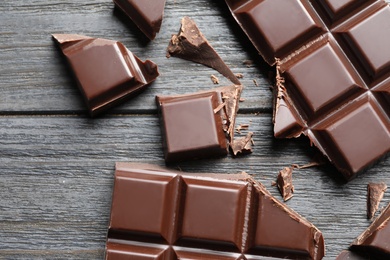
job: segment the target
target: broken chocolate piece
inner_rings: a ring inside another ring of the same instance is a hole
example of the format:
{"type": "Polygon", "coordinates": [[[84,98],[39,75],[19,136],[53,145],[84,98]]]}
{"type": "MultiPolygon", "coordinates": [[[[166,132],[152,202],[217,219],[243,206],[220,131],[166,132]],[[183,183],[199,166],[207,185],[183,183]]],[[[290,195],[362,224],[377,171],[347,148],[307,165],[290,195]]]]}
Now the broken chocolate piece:
{"type": "Polygon", "coordinates": [[[384,193],[385,192],[387,188],[386,184],[382,182],[383,183],[369,183],[367,186],[367,217],[368,219],[372,219],[379,207],[380,201],[382,200],[384,193]]]}
{"type": "Polygon", "coordinates": [[[252,153],[252,148],[253,142],[252,135],[253,137],[253,132],[248,132],[246,136],[239,138],[235,138],[231,144],[231,148],[235,156],[239,154],[245,154],[252,153]]]}
{"type": "Polygon", "coordinates": [[[202,33],[200,31],[194,21],[188,17],[184,17],[181,21],[181,27],[179,32],[177,35],[173,35],[169,43],[167,50],[167,55],[168,59],[171,56],[177,57],[198,63],[205,65],[214,69],[223,75],[227,78],[233,83],[238,85],[242,84],[240,82],[230,69],[227,66],[209,43],[202,33]]]}
{"type": "Polygon", "coordinates": [[[292,178],[293,168],[289,167],[286,167],[280,171],[277,177],[277,186],[282,196],[284,201],[286,201],[293,197],[294,187],[292,182],[292,178]]]}
{"type": "Polygon", "coordinates": [[[351,251],[345,250],[344,249],[336,259],[337,260],[366,260],[368,259],[364,256],[360,255],[357,253],[351,251]]]}
{"type": "Polygon", "coordinates": [[[354,241],[350,247],[350,250],[359,254],[366,257],[365,259],[374,259],[381,260],[390,259],[390,204],[389,203],[385,209],[382,212],[364,232],[354,241]]]}
{"type": "Polygon", "coordinates": [[[159,76],[156,64],[151,61],[147,60],[143,62],[131,52],[121,43],[116,41],[71,34],[54,34],[53,37],[57,42],[68,61],[74,73],[80,90],[88,107],[90,115],[94,116],[114,105],[123,101],[128,98],[137,94],[145,88],[159,76]]]}
{"type": "Polygon", "coordinates": [[[165,4],[166,0],[113,0],[116,6],[118,6],[137,26],[151,41],[156,37],[156,35],[160,30],[162,22],[165,4]]]}
{"type": "Polygon", "coordinates": [[[111,210],[106,249],[106,259],[110,260],[122,257],[128,259],[218,259],[222,260],[245,259],[286,259],[311,259],[318,260],[323,258],[325,248],[322,233],[312,224],[288,207],[274,198],[263,185],[245,173],[240,174],[184,173],[152,165],[145,165],[126,163],[117,163],[116,168],[111,210]]]}
{"type": "Polygon", "coordinates": [[[390,37],[388,31],[390,24],[390,8],[386,1],[380,0],[359,1],[355,0],[337,1],[289,0],[225,0],[237,21],[266,61],[271,65],[278,64],[278,76],[284,80],[277,89],[274,121],[275,125],[275,137],[295,137],[303,134],[309,137],[311,141],[348,180],[352,178],[386,155],[390,150],[390,120],[389,116],[390,106],[389,98],[390,66],[390,37]]]}
{"type": "Polygon", "coordinates": [[[166,162],[172,162],[203,158],[213,157],[226,155],[228,151],[228,143],[231,144],[234,138],[234,128],[240,94],[243,86],[233,85],[232,86],[222,87],[207,91],[191,94],[172,96],[157,96],[156,101],[161,121],[161,128],[163,140],[163,148],[166,162]]]}

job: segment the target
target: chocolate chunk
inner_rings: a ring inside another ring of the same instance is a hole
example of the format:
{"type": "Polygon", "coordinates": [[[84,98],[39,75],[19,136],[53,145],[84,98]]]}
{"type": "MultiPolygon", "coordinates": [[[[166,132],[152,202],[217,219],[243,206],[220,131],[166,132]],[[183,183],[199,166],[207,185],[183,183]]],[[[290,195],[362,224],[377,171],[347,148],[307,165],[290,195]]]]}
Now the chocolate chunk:
{"type": "Polygon", "coordinates": [[[368,259],[364,256],[357,253],[346,250],[343,250],[340,254],[336,259],[337,260],[366,260],[368,259]]]}
{"type": "Polygon", "coordinates": [[[184,17],[181,21],[181,27],[179,32],[177,35],[173,35],[169,43],[167,50],[167,57],[173,56],[199,63],[212,68],[216,70],[227,78],[233,83],[238,85],[242,84],[240,82],[230,69],[227,66],[220,57],[201,32],[194,21],[188,17],[184,17]]]}
{"type": "Polygon", "coordinates": [[[293,168],[289,167],[286,167],[280,171],[277,177],[277,186],[282,196],[284,201],[286,201],[293,197],[294,187],[292,183],[292,178],[293,168]]]}
{"type": "Polygon", "coordinates": [[[152,165],[143,165],[117,162],[106,250],[106,259],[110,260],[125,256],[152,259],[261,259],[268,257],[296,259],[322,259],[325,250],[322,233],[312,224],[291,209],[279,202],[266,190],[264,186],[245,173],[239,174],[204,174],[186,173],[170,170],[152,165]]]}
{"type": "Polygon", "coordinates": [[[253,137],[253,132],[248,132],[246,136],[239,138],[235,138],[232,143],[231,145],[231,149],[232,149],[234,155],[243,154],[252,153],[252,148],[253,142],[252,135],[253,137]]]}
{"type": "Polygon", "coordinates": [[[157,96],[156,101],[159,111],[163,141],[163,148],[166,162],[174,162],[186,160],[213,157],[222,156],[227,154],[228,150],[228,143],[232,143],[234,135],[234,128],[235,120],[238,108],[238,101],[242,90],[242,86],[232,85],[198,93],[174,96],[157,96]]]}
{"type": "Polygon", "coordinates": [[[242,0],[226,0],[235,18],[263,57],[271,65],[277,65],[277,86],[275,90],[274,132],[276,137],[291,138],[303,134],[309,137],[311,141],[338,169],[348,180],[352,178],[386,155],[390,150],[390,92],[389,88],[390,76],[390,7],[384,0],[361,1],[357,0],[336,1],[332,0],[317,1],[301,0],[264,0],[260,1],[242,0]]]}
{"type": "Polygon", "coordinates": [[[367,186],[367,217],[368,219],[372,219],[379,207],[380,201],[382,200],[384,193],[387,189],[387,185],[384,183],[369,183],[367,186]]]}
{"type": "Polygon", "coordinates": [[[137,94],[145,88],[159,76],[156,64],[151,61],[147,60],[143,62],[125,47],[122,43],[115,41],[70,34],[54,34],[53,37],[60,47],[75,75],[80,90],[88,107],[90,115],[94,116],[122,101],[137,94]]]}
{"type": "Polygon", "coordinates": [[[390,237],[390,204],[382,211],[382,212],[373,222],[351,245],[350,250],[356,252],[361,255],[365,257],[365,259],[375,259],[379,260],[384,259],[390,259],[390,249],[389,245],[390,237]]]}
{"type": "Polygon", "coordinates": [[[156,37],[156,35],[160,30],[162,22],[165,4],[166,0],[113,0],[116,6],[120,8],[139,28],[151,41],[156,37]]]}
{"type": "Polygon", "coordinates": [[[211,75],[210,78],[214,85],[215,84],[219,84],[219,80],[218,77],[214,76],[216,75],[211,75]]]}

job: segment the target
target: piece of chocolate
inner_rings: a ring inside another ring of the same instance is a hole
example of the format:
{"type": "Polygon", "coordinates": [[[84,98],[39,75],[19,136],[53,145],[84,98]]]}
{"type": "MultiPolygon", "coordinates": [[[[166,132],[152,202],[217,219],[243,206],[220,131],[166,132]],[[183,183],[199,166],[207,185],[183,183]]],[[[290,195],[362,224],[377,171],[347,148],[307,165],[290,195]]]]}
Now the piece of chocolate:
{"type": "Polygon", "coordinates": [[[294,187],[292,182],[292,178],[293,168],[289,167],[286,167],[280,171],[277,177],[277,186],[282,196],[284,201],[286,201],[293,197],[294,187]]]}
{"type": "Polygon", "coordinates": [[[165,4],[166,0],[113,0],[116,6],[120,8],[137,26],[151,41],[156,37],[156,35],[160,30],[162,22],[165,4]]]}
{"type": "Polygon", "coordinates": [[[295,212],[275,199],[262,185],[246,174],[206,174],[184,173],[155,166],[117,162],[106,250],[106,260],[136,257],[145,259],[258,259],[262,256],[295,259],[322,259],[325,250],[322,233],[312,224],[295,212]]]}
{"type": "Polygon", "coordinates": [[[91,115],[94,116],[118,103],[122,102],[126,99],[137,94],[155,80],[159,75],[157,65],[151,61],[147,60],[143,62],[131,52],[121,43],[116,41],[71,34],[54,34],[53,37],[60,47],[75,75],[79,88],[82,93],[91,115]]]}
{"type": "Polygon", "coordinates": [[[184,17],[181,21],[181,27],[179,32],[177,35],[173,35],[169,43],[167,50],[167,57],[173,56],[176,57],[199,63],[212,68],[216,70],[227,78],[233,83],[239,85],[241,84],[235,75],[223,61],[201,32],[194,21],[188,17],[184,17]]]}
{"type": "Polygon", "coordinates": [[[277,83],[275,94],[274,129],[276,137],[296,137],[303,134],[309,137],[311,141],[338,169],[348,180],[390,152],[390,47],[390,8],[384,0],[371,0],[367,1],[353,0],[338,1],[334,0],[317,1],[313,0],[226,0],[235,18],[267,62],[272,65],[277,64],[277,83]]]}
{"type": "Polygon", "coordinates": [[[175,162],[193,159],[206,158],[226,155],[228,151],[228,144],[232,143],[234,135],[234,128],[240,95],[242,90],[242,86],[232,85],[198,93],[173,96],[157,96],[156,101],[160,117],[162,135],[163,139],[163,148],[166,162],[175,162]]]}
{"type": "Polygon", "coordinates": [[[379,205],[388,186],[384,183],[369,183],[367,186],[367,217],[368,219],[372,219],[379,207],[379,205]]]}
{"type": "Polygon", "coordinates": [[[337,260],[367,260],[367,257],[364,256],[354,252],[346,250],[343,250],[340,254],[336,259],[337,260]]]}
{"type": "Polygon", "coordinates": [[[349,249],[352,253],[342,252],[336,260],[349,259],[368,259],[385,260],[390,259],[390,202],[387,206],[377,218],[373,222],[352,244],[349,249]]]}
{"type": "Polygon", "coordinates": [[[252,138],[253,134],[253,132],[248,132],[246,135],[246,136],[239,138],[235,138],[231,144],[231,148],[235,156],[239,154],[243,154],[252,153],[252,147],[253,143],[254,143],[252,138]]]}

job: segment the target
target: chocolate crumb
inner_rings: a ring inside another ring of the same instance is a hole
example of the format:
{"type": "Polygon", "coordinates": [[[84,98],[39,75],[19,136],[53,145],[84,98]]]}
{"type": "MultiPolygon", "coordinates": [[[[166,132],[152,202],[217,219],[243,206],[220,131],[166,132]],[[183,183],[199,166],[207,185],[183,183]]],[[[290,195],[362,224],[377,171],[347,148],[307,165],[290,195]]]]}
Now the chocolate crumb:
{"type": "Polygon", "coordinates": [[[369,183],[367,186],[367,217],[368,219],[372,219],[377,211],[379,207],[380,201],[382,200],[385,190],[386,192],[387,186],[385,183],[381,182],[382,183],[369,183]]]}
{"type": "Polygon", "coordinates": [[[242,79],[244,77],[242,73],[236,73],[235,75],[238,79],[242,79]]]}
{"type": "Polygon", "coordinates": [[[245,98],[241,98],[240,97],[239,102],[244,102],[245,100],[245,98]]]}
{"type": "Polygon", "coordinates": [[[243,64],[247,66],[248,68],[252,66],[254,62],[251,60],[245,60],[244,59],[243,64]]]}
{"type": "Polygon", "coordinates": [[[292,178],[293,168],[291,167],[286,167],[280,171],[277,177],[277,186],[282,196],[284,201],[286,201],[293,197],[294,187],[292,183],[292,178]]]}
{"type": "Polygon", "coordinates": [[[252,151],[252,144],[253,144],[252,140],[253,132],[248,132],[246,136],[233,140],[233,141],[230,145],[234,155],[236,156],[238,154],[244,154],[251,153],[252,151]]]}
{"type": "Polygon", "coordinates": [[[212,82],[214,83],[212,84],[219,84],[219,80],[218,77],[214,76],[216,75],[211,75],[210,77],[212,82]]]}
{"type": "Polygon", "coordinates": [[[253,81],[256,87],[258,87],[259,86],[256,80],[254,78],[253,81]]]}
{"type": "Polygon", "coordinates": [[[247,130],[248,129],[250,125],[248,124],[241,124],[236,128],[236,132],[239,133],[241,133],[241,130],[247,130]]]}

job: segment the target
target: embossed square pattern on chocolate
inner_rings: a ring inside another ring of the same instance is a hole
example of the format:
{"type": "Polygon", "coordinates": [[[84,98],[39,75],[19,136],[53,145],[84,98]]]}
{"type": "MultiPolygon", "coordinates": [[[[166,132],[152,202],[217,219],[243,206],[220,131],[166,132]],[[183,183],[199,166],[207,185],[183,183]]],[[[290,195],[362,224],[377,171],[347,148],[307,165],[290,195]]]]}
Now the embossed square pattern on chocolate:
{"type": "Polygon", "coordinates": [[[384,0],[289,0],[226,0],[234,16],[266,61],[272,65],[277,64],[278,73],[274,119],[276,137],[295,137],[303,134],[309,137],[312,142],[338,169],[346,179],[350,179],[387,154],[390,149],[390,7],[384,0]]]}
{"type": "Polygon", "coordinates": [[[231,259],[258,259],[262,257],[297,259],[321,259],[324,255],[324,242],[322,234],[316,227],[285,205],[278,201],[259,183],[246,174],[199,174],[179,172],[151,165],[140,165],[128,163],[117,163],[106,251],[106,259],[231,259]]]}

